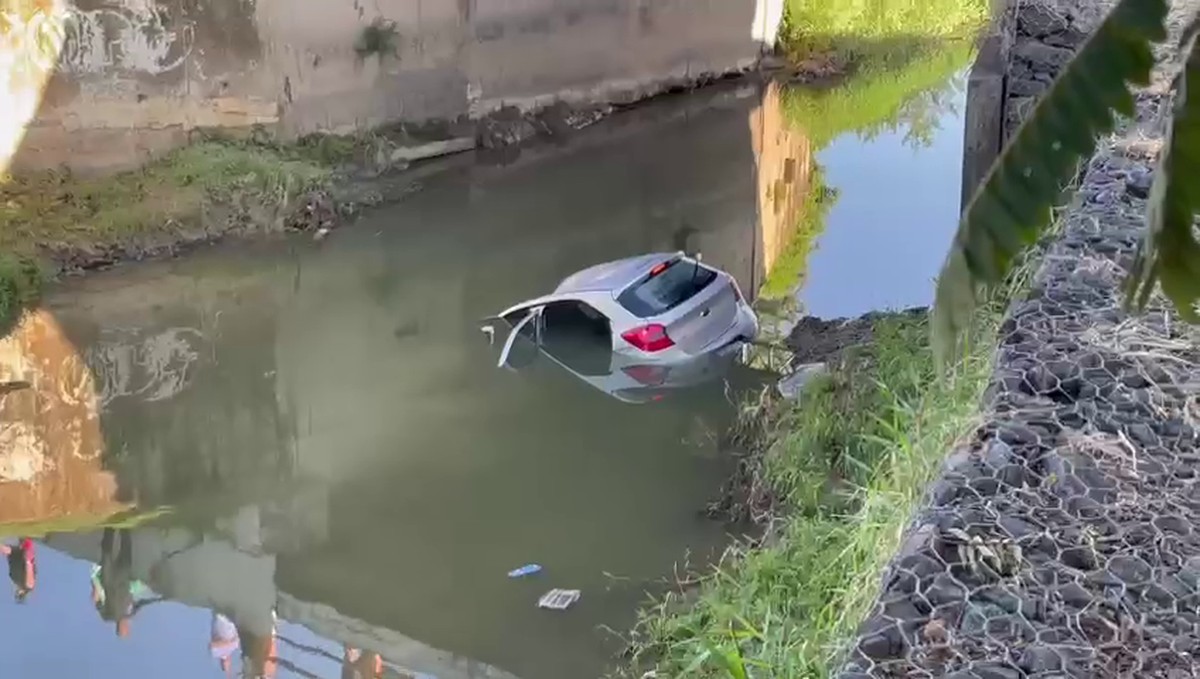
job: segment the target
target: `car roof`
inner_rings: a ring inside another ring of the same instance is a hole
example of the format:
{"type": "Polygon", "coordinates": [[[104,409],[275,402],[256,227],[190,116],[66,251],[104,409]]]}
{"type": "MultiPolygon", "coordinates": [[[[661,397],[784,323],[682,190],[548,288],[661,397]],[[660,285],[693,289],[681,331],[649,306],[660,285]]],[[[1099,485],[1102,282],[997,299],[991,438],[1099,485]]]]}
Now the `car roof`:
{"type": "Polygon", "coordinates": [[[661,252],[635,256],[596,265],[577,272],[563,280],[555,290],[556,294],[579,292],[611,291],[615,293],[645,274],[657,263],[670,260],[683,255],[681,252],[661,252]]]}

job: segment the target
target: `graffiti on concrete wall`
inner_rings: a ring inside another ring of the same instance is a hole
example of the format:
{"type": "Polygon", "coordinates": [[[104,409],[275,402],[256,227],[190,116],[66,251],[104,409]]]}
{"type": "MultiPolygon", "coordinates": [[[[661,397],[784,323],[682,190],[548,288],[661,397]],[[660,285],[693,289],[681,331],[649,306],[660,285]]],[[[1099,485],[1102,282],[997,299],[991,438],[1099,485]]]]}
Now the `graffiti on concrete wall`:
{"type": "Polygon", "coordinates": [[[182,67],[190,55],[194,41],[193,24],[174,16],[165,6],[146,0],[125,0],[82,11],[62,0],[2,0],[0,8],[0,66],[7,60],[11,68],[46,71],[56,66],[62,72],[81,75],[119,71],[157,75],[172,72],[182,67]]]}

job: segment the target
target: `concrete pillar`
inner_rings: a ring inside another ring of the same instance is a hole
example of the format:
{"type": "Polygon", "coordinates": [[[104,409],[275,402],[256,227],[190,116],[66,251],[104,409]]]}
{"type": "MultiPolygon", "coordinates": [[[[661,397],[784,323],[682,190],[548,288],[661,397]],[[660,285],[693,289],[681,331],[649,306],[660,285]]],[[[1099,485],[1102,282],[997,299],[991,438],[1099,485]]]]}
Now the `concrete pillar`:
{"type": "Polygon", "coordinates": [[[1005,92],[1005,78],[1008,40],[1004,30],[991,32],[981,43],[978,55],[969,75],[966,108],[964,116],[964,138],[961,194],[961,209],[965,209],[974,192],[1002,150],[1005,92]]]}

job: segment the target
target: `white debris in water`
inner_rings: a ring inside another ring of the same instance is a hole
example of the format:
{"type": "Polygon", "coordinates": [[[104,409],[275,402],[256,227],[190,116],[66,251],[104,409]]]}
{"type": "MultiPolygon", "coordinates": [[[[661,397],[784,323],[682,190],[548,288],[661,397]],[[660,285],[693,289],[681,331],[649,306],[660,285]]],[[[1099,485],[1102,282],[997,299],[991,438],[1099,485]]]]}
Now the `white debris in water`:
{"type": "Polygon", "coordinates": [[[538,602],[539,608],[544,608],[558,610],[564,610],[578,601],[581,595],[580,590],[575,590],[553,589],[541,597],[538,602]]]}

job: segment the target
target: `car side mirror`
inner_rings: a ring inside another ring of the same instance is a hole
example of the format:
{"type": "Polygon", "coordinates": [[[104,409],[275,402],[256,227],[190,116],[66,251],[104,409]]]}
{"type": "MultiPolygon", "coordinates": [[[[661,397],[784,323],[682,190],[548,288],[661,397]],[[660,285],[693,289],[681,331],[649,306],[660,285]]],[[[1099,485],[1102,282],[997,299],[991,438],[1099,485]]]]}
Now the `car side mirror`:
{"type": "Polygon", "coordinates": [[[495,338],[495,325],[489,325],[480,326],[480,330],[487,338],[489,346],[494,346],[495,338]]]}

